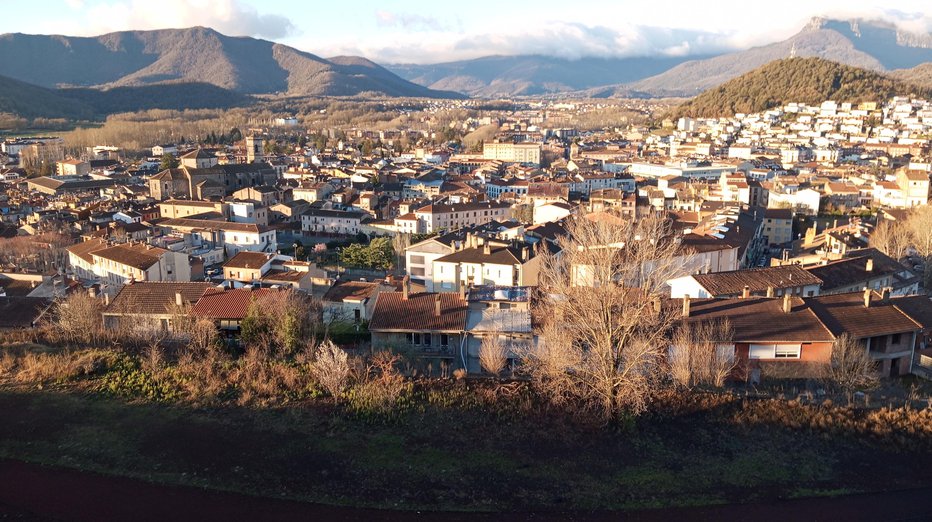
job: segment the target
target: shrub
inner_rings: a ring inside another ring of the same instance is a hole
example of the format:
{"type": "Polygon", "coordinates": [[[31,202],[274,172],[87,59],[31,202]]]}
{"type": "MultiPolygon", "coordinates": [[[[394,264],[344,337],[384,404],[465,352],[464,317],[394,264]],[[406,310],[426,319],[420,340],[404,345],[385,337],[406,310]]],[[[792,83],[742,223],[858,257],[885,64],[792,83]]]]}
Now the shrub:
{"type": "Polygon", "coordinates": [[[328,340],[323,343],[316,351],[315,358],[311,366],[313,375],[321,386],[334,398],[339,398],[342,394],[350,374],[350,367],[347,353],[328,340]]]}

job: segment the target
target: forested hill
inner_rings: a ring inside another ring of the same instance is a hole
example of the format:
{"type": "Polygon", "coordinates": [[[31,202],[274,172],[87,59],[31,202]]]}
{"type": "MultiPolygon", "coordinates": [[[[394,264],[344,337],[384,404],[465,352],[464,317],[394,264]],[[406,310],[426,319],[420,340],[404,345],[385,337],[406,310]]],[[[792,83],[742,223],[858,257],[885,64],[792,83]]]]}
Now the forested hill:
{"type": "Polygon", "coordinates": [[[818,58],[789,58],[774,61],[704,92],[674,109],[672,116],[710,117],[731,116],[737,113],[752,113],[759,112],[791,102],[818,104],[827,100],[842,102],[882,101],[897,95],[912,95],[930,97],[932,90],[894,79],[879,73],[818,58]]]}

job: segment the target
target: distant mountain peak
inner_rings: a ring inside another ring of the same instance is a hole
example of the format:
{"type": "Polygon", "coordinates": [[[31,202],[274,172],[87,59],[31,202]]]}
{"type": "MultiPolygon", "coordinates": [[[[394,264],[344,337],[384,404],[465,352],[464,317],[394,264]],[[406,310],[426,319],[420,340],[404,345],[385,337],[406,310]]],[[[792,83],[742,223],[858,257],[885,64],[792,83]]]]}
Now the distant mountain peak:
{"type": "Polygon", "coordinates": [[[361,57],[345,57],[332,61],[276,43],[250,37],[227,36],[210,27],[197,26],[189,28],[116,32],[94,37],[82,37],[8,34],[0,37],[0,75],[48,88],[64,85],[86,87],[143,86],[175,81],[205,83],[247,94],[286,93],[290,95],[351,96],[366,93],[411,97],[462,97],[458,94],[437,91],[409,82],[361,57]]]}

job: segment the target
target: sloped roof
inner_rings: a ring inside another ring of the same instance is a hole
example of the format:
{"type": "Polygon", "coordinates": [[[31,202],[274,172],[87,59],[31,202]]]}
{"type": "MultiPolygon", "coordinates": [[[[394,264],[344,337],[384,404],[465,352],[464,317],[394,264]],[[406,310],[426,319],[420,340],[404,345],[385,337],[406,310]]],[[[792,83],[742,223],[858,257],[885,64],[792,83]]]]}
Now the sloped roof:
{"type": "Polygon", "coordinates": [[[214,287],[211,283],[201,282],[136,282],[122,287],[106,309],[104,314],[118,314],[123,313],[160,315],[169,312],[176,303],[176,294],[181,294],[184,304],[190,304],[196,302],[204,292],[214,287]]]}
{"type": "Polygon", "coordinates": [[[241,288],[228,290],[212,289],[205,292],[197,301],[191,311],[193,316],[211,319],[242,319],[247,315],[250,304],[255,300],[276,291],[271,289],[256,289],[241,288]]]}
{"type": "Polygon", "coordinates": [[[812,307],[830,330],[837,335],[847,332],[856,338],[862,338],[908,332],[921,329],[920,325],[895,306],[897,298],[883,301],[880,295],[873,291],[870,307],[865,307],[863,291],[829,295],[822,295],[808,299],[812,307]]]}
{"type": "Polygon", "coordinates": [[[323,297],[323,301],[336,302],[342,302],[346,300],[361,301],[371,297],[373,293],[380,283],[376,282],[352,281],[344,281],[333,285],[326,293],[323,297]]]}
{"type": "Polygon", "coordinates": [[[823,281],[797,265],[786,265],[781,266],[702,274],[698,274],[691,276],[713,296],[742,294],[745,284],[752,293],[766,292],[768,287],[779,289],[811,285],[820,285],[823,281]]]}
{"type": "Polygon", "coordinates": [[[369,326],[371,331],[438,331],[453,332],[462,331],[465,327],[467,311],[467,302],[457,293],[423,293],[411,294],[407,300],[403,300],[403,292],[382,292],[378,296],[369,326]],[[438,295],[440,299],[441,311],[439,317],[436,313],[436,300],[438,295]]]}
{"type": "Polygon", "coordinates": [[[138,269],[145,270],[157,263],[159,259],[168,250],[139,243],[135,244],[121,244],[95,251],[90,254],[96,256],[138,269]]]}
{"type": "MultiPolygon", "coordinates": [[[[764,342],[768,343],[791,342],[832,342],[834,338],[833,332],[826,327],[806,301],[797,297],[791,297],[791,311],[787,313],[783,312],[783,298],[769,298],[752,297],[744,299],[739,298],[725,299],[691,299],[688,323],[709,320],[727,319],[734,331],[734,341],[739,342],[764,342]]],[[[676,299],[672,302],[682,304],[682,299],[676,299]]]]}
{"type": "Polygon", "coordinates": [[[271,255],[261,252],[253,252],[244,250],[239,252],[222,265],[225,268],[234,268],[255,269],[260,268],[269,262],[271,255]]]}
{"type": "Polygon", "coordinates": [[[49,308],[52,303],[51,299],[40,297],[14,296],[8,296],[4,297],[0,297],[0,328],[27,328],[33,326],[49,308]]]}

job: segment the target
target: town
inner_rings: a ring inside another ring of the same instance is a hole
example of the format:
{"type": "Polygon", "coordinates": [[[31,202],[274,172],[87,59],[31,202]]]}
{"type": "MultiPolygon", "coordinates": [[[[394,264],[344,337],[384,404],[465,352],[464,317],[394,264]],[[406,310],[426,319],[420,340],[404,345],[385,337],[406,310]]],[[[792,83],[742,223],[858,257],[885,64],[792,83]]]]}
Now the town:
{"type": "MultiPolygon", "coordinates": [[[[932,314],[925,292],[931,235],[925,211],[930,198],[932,102],[900,97],[880,102],[799,104],[729,118],[665,120],[655,129],[637,125],[592,131],[550,126],[551,115],[580,109],[571,103],[539,104],[449,124],[467,133],[485,125],[499,130],[472,152],[452,140],[429,145],[436,135],[408,130],[327,129],[315,145],[283,145],[298,123],[285,115],[229,144],[159,144],[138,161],[117,146],[98,146],[69,155],[61,137],[13,138],[3,142],[4,228],[11,247],[4,251],[3,298],[7,328],[31,328],[49,314],[54,302],[79,291],[98,298],[107,329],[127,321],[139,329],[174,334],[170,305],[190,305],[191,316],[212,320],[224,342],[237,344],[249,303],[270,292],[291,291],[319,303],[317,319],[337,331],[353,331],[353,350],[403,350],[423,372],[440,375],[489,373],[482,363],[482,346],[492,327],[505,343],[493,373],[518,371],[523,347],[545,344],[534,311],[545,263],[561,258],[571,222],[587,221],[598,226],[637,229],[637,222],[662,220],[677,266],[653,291],[691,320],[728,320],[734,330],[727,356],[735,364],[730,378],[760,382],[772,366],[775,377],[831,364],[831,344],[847,333],[863,345],[880,377],[932,376],[932,349],[925,351],[932,314]],[[774,325],[787,320],[779,314],[813,316],[814,326],[793,318],[794,331],[760,331],[760,313],[775,314],[774,325]],[[883,326],[874,323],[861,309],[892,314],[883,326]],[[35,166],[54,169],[51,175],[29,176],[35,166]],[[714,300],[731,303],[726,312],[718,311],[714,300]],[[411,148],[396,150],[403,138],[411,148]]],[[[590,286],[599,282],[576,278],[573,285],[590,286]]]]}
{"type": "Polygon", "coordinates": [[[0,516],[14,520],[603,520],[925,520],[932,479],[932,42],[928,14],[892,10],[867,18],[829,19],[823,6],[732,9],[726,20],[684,1],[658,16],[641,7],[480,4],[451,13],[447,7],[292,5],[286,17],[253,0],[138,2],[60,2],[42,26],[36,6],[12,4],[0,21],[0,95],[0,516]],[[80,36],[31,34],[60,26],[80,36]]]}

